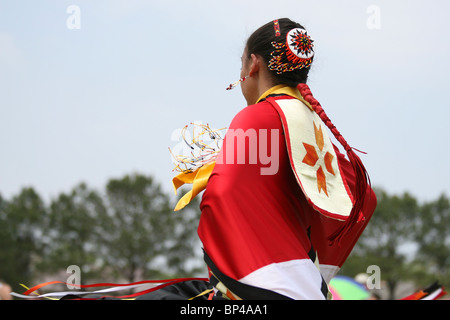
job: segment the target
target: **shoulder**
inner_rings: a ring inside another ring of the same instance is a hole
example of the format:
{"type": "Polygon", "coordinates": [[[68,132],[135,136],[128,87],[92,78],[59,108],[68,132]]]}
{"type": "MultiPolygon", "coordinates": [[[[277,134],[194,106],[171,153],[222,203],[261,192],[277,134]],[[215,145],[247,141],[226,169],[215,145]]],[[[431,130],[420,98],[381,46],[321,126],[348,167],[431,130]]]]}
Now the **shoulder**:
{"type": "Polygon", "coordinates": [[[278,113],[274,107],[267,101],[263,101],[256,104],[247,106],[243,109],[233,118],[230,128],[252,128],[256,129],[263,128],[281,128],[281,121],[278,113]]]}

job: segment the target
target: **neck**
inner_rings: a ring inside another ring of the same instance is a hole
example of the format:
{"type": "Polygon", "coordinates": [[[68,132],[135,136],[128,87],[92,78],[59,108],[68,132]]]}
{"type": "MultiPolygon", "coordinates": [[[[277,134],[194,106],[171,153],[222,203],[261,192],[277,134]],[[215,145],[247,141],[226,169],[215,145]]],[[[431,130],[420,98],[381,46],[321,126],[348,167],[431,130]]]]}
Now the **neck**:
{"type": "Polygon", "coordinates": [[[261,94],[256,102],[257,103],[268,96],[268,95],[277,93],[281,92],[282,93],[286,93],[286,88],[289,88],[285,85],[281,84],[282,85],[277,85],[272,87],[265,91],[261,94]]]}
{"type": "Polygon", "coordinates": [[[257,103],[262,95],[273,87],[273,83],[266,78],[268,77],[257,77],[255,80],[255,85],[254,90],[252,90],[253,94],[252,95],[248,97],[247,101],[248,105],[251,105],[257,103]]]}

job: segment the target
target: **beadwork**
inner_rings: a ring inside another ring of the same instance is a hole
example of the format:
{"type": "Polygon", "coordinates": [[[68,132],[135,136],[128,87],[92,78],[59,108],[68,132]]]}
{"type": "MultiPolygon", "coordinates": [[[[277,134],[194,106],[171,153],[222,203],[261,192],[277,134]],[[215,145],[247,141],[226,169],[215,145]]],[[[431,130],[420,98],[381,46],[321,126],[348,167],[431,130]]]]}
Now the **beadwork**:
{"type": "Polygon", "coordinates": [[[312,61],[312,57],[314,56],[314,41],[305,29],[295,28],[288,32],[285,42],[280,42],[274,41],[271,43],[275,50],[271,54],[271,59],[268,66],[269,70],[275,71],[279,74],[295,70],[309,67],[312,61]]]}
{"type": "Polygon", "coordinates": [[[274,24],[275,36],[277,37],[281,35],[279,24],[279,21],[278,20],[274,20],[273,22],[274,24]]]}

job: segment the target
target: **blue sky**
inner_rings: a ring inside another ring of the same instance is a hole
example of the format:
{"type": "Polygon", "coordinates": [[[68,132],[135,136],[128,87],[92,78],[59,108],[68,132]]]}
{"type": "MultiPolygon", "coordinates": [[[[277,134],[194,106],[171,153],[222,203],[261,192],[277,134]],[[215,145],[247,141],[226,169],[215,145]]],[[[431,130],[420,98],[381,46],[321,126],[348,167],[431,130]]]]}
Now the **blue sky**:
{"type": "Polygon", "coordinates": [[[450,104],[448,89],[450,71],[449,2],[444,0],[407,0],[385,1],[376,0],[260,1],[235,1],[71,0],[0,0],[0,194],[7,198],[18,193],[22,187],[32,186],[44,197],[49,199],[69,190],[81,181],[101,190],[108,179],[135,172],[153,175],[170,192],[173,165],[168,148],[177,144],[174,134],[191,121],[201,121],[215,127],[226,127],[245,104],[239,89],[225,91],[226,86],[239,78],[241,54],[247,37],[260,25],[277,18],[288,17],[303,24],[316,40],[316,55],[308,84],[334,123],[352,146],[367,152],[362,158],[370,174],[372,183],[392,193],[410,192],[421,200],[434,200],[443,192],[450,196],[448,159],[450,104]],[[66,22],[72,16],[66,9],[75,4],[80,10],[80,29],[69,29],[66,22]],[[379,28],[369,29],[374,7],[379,14],[379,28]]]}

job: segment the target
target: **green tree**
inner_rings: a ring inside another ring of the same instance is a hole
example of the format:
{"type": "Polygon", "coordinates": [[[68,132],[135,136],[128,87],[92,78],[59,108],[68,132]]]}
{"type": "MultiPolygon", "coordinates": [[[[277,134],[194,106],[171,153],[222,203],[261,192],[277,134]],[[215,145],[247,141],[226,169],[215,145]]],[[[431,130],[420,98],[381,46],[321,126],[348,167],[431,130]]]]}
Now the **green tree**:
{"type": "Polygon", "coordinates": [[[7,218],[6,207],[8,206],[8,202],[0,195],[0,253],[0,281],[4,281],[8,283],[14,280],[13,274],[11,272],[14,268],[14,253],[13,246],[14,242],[10,231],[8,222],[7,218]]]}
{"type": "Polygon", "coordinates": [[[45,232],[45,227],[48,216],[48,211],[44,203],[38,193],[32,188],[23,188],[19,195],[15,196],[11,201],[6,202],[2,199],[0,207],[0,217],[2,225],[0,232],[1,241],[0,246],[1,257],[0,264],[0,276],[11,285],[12,289],[16,291],[21,291],[20,283],[29,283],[33,278],[36,271],[35,266],[36,262],[41,258],[43,246],[42,243],[42,237],[45,232]]]}
{"type": "Polygon", "coordinates": [[[101,277],[101,275],[103,265],[100,254],[104,238],[104,225],[108,223],[109,217],[102,198],[96,191],[88,188],[86,184],[82,183],[77,186],[68,194],[62,193],[55,199],[51,202],[48,226],[48,232],[45,237],[46,247],[45,254],[45,258],[40,265],[40,270],[44,273],[54,273],[62,270],[66,270],[69,265],[76,265],[81,268],[82,274],[81,281],[86,282],[101,277]]]}
{"type": "MultiPolygon", "coordinates": [[[[172,230],[173,236],[176,241],[166,253],[166,259],[168,259],[168,265],[172,267],[177,276],[188,277],[198,273],[202,273],[207,271],[206,266],[203,260],[203,253],[201,249],[201,243],[197,233],[197,229],[201,213],[200,208],[200,195],[198,195],[184,208],[177,212],[171,212],[171,214],[175,220],[174,227],[172,230]]],[[[179,189],[176,201],[178,201],[185,193],[185,191],[179,189]]],[[[176,204],[171,204],[171,209],[172,211],[176,204]]]]}
{"type": "Polygon", "coordinates": [[[425,203],[421,208],[420,212],[420,216],[417,220],[417,228],[415,235],[418,246],[418,251],[417,256],[414,262],[415,269],[419,274],[417,278],[421,280],[420,284],[425,285],[437,280],[448,286],[450,283],[450,205],[449,198],[445,195],[441,195],[437,200],[425,203]]]}
{"type": "Polygon", "coordinates": [[[106,257],[110,265],[116,272],[115,276],[121,276],[132,282],[139,278],[154,279],[174,274],[181,269],[182,261],[175,257],[187,257],[193,255],[193,248],[187,245],[193,235],[190,221],[185,220],[189,215],[184,216],[173,212],[174,205],[151,176],[146,176],[138,174],[128,175],[121,179],[111,179],[106,186],[107,201],[112,219],[108,231],[110,238],[109,242],[110,248],[109,253],[106,257]]]}
{"type": "Polygon", "coordinates": [[[411,244],[415,241],[414,232],[416,219],[419,215],[420,206],[415,198],[406,192],[402,196],[394,195],[388,195],[383,189],[376,189],[378,204],[373,216],[354,249],[350,257],[342,269],[342,273],[353,276],[358,272],[365,272],[369,265],[379,265],[382,279],[387,283],[389,294],[389,299],[395,299],[395,290],[399,282],[412,279],[414,275],[410,267],[409,262],[409,258],[402,249],[405,244],[411,244]]]}

